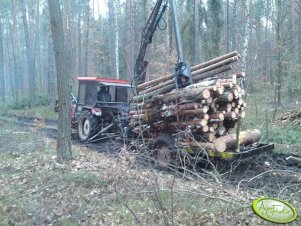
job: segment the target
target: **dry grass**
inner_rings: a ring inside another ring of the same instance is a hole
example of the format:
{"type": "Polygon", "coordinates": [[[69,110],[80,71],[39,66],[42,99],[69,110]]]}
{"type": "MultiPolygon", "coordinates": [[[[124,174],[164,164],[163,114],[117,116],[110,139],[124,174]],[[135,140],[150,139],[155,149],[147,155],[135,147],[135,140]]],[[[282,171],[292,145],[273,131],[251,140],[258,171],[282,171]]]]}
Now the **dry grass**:
{"type": "MultiPolygon", "coordinates": [[[[265,193],[260,192],[261,188],[250,189],[243,180],[239,187],[213,170],[208,170],[208,173],[198,173],[194,171],[163,172],[153,169],[151,165],[142,165],[140,155],[129,151],[125,148],[121,148],[120,152],[108,154],[94,151],[82,146],[73,146],[74,159],[62,165],[56,162],[55,141],[44,137],[31,131],[27,131],[8,124],[1,124],[0,141],[0,225],[271,225],[255,215],[251,208],[252,200],[265,193]]],[[[292,202],[295,206],[301,208],[300,203],[292,202]]],[[[279,189],[285,186],[280,184],[279,189]]]]}

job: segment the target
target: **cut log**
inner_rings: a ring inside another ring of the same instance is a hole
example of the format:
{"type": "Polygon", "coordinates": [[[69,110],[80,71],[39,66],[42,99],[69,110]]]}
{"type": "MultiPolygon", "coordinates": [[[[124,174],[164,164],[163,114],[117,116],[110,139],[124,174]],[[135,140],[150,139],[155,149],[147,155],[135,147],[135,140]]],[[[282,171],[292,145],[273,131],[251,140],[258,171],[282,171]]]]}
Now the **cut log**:
{"type": "Polygon", "coordinates": [[[192,76],[195,76],[201,74],[205,72],[210,71],[223,66],[226,65],[228,65],[236,61],[238,61],[238,57],[233,57],[222,61],[215,64],[213,64],[209,66],[192,72],[192,76]]]}
{"type": "MultiPolygon", "coordinates": [[[[139,100],[144,98],[146,100],[155,95],[166,93],[176,88],[175,82],[174,80],[170,80],[160,84],[156,83],[154,84],[159,84],[150,88],[143,90],[139,95],[134,97],[134,101],[138,102],[137,99],[139,100]]],[[[213,70],[207,71],[198,75],[194,76],[192,78],[195,83],[202,79],[209,78],[218,74],[222,73],[226,71],[231,70],[231,66],[227,65],[225,65],[225,66],[217,68],[213,70]]]]}
{"type": "Polygon", "coordinates": [[[209,127],[210,126],[206,125],[202,127],[202,131],[205,133],[209,131],[209,127]]]}
{"type": "Polygon", "coordinates": [[[205,117],[203,118],[208,120],[208,117],[207,119],[208,115],[206,113],[205,115],[204,109],[200,108],[199,109],[191,110],[181,110],[181,115],[185,115],[187,116],[192,115],[205,117]]]}
{"type": "MultiPolygon", "coordinates": [[[[234,52],[225,55],[207,62],[202,63],[204,64],[197,65],[191,68],[192,76],[194,76],[202,74],[221,67],[232,63],[238,60],[238,55],[234,52]],[[228,56],[232,56],[233,57],[228,57],[228,56]]],[[[174,75],[172,74],[152,80],[139,85],[138,84],[137,91],[140,92],[146,89],[149,89],[153,91],[157,89],[159,88],[147,88],[149,87],[156,86],[161,83],[164,83],[164,86],[171,84],[171,82],[175,82],[173,80],[174,75]]],[[[147,91],[150,92],[152,91],[147,91]]]]}
{"type": "MultiPolygon", "coordinates": [[[[208,149],[210,150],[214,150],[214,145],[211,143],[201,142],[195,141],[193,141],[189,143],[188,144],[190,146],[196,148],[202,148],[208,150],[208,149]]],[[[187,144],[187,143],[183,143],[183,145],[187,145],[187,144]]]]}
{"type": "Polygon", "coordinates": [[[203,79],[209,78],[211,77],[216,76],[221,73],[231,70],[233,68],[229,65],[225,65],[225,66],[220,67],[213,70],[208,71],[204,73],[193,76],[192,77],[193,82],[197,82],[203,79]]]}
{"type": "MultiPolygon", "coordinates": [[[[236,134],[230,134],[216,139],[214,142],[214,146],[217,151],[222,152],[226,151],[227,150],[235,148],[236,142],[236,134]]],[[[261,138],[261,133],[259,130],[255,129],[256,130],[249,130],[240,132],[239,137],[239,143],[246,146],[247,145],[258,142],[261,138]]]]}
{"type": "Polygon", "coordinates": [[[153,99],[154,102],[161,101],[165,103],[173,102],[177,100],[178,99],[182,100],[184,99],[188,100],[207,99],[209,98],[211,94],[209,90],[206,88],[196,88],[192,89],[183,89],[176,92],[172,92],[164,95],[158,95],[155,97],[153,99]]]}
{"type": "Polygon", "coordinates": [[[218,57],[210,60],[206,62],[196,65],[192,67],[191,66],[191,71],[199,70],[200,69],[206,67],[210,65],[215,64],[228,58],[235,57],[235,56],[239,56],[237,52],[238,51],[235,51],[218,57]]]}
{"type": "Polygon", "coordinates": [[[238,116],[237,115],[235,112],[231,111],[232,112],[226,112],[224,115],[226,120],[227,119],[234,119],[238,116]]]}
{"type": "Polygon", "coordinates": [[[169,122],[168,125],[173,126],[184,126],[195,125],[206,126],[208,122],[207,120],[203,119],[199,120],[195,120],[187,121],[182,121],[178,123],[179,122],[169,122]]]}
{"type": "Polygon", "coordinates": [[[236,74],[235,72],[237,79],[239,78],[243,78],[247,76],[246,75],[245,72],[238,72],[236,74]]]}
{"type": "Polygon", "coordinates": [[[227,113],[231,112],[232,107],[231,103],[227,103],[226,106],[220,106],[220,104],[218,104],[218,108],[217,106],[218,111],[227,113]]]}
{"type": "Polygon", "coordinates": [[[141,95],[145,94],[150,93],[157,90],[162,89],[162,88],[172,84],[176,82],[173,80],[169,80],[163,83],[158,84],[152,87],[148,88],[144,90],[141,90],[139,93],[139,95],[141,95]]]}
{"type": "Polygon", "coordinates": [[[141,84],[139,86],[138,84],[137,90],[140,91],[146,89],[148,87],[158,84],[162,82],[164,82],[168,80],[170,80],[175,76],[171,74],[169,75],[155,79],[152,80],[141,84]]]}
{"type": "Polygon", "coordinates": [[[236,74],[234,74],[229,77],[221,77],[220,80],[221,83],[231,83],[235,85],[237,84],[237,79],[236,74]]]}
{"type": "Polygon", "coordinates": [[[218,103],[223,102],[227,102],[225,103],[232,102],[234,98],[234,96],[232,92],[231,92],[226,92],[224,93],[218,97],[217,101],[218,103]]]}
{"type": "Polygon", "coordinates": [[[217,120],[223,121],[224,119],[224,114],[222,113],[215,113],[213,114],[209,114],[209,118],[210,120],[215,119],[219,119],[217,120]]]}
{"type": "Polygon", "coordinates": [[[168,85],[162,88],[155,90],[155,91],[144,94],[138,95],[139,96],[134,96],[132,100],[135,102],[142,102],[140,101],[151,99],[153,96],[162,94],[168,92],[169,92],[173,89],[175,88],[175,84],[171,84],[169,85],[168,85]]]}
{"type": "Polygon", "coordinates": [[[223,82],[221,83],[224,87],[225,88],[230,89],[228,88],[233,88],[233,86],[234,86],[232,82],[228,82],[224,83],[223,82]]]}

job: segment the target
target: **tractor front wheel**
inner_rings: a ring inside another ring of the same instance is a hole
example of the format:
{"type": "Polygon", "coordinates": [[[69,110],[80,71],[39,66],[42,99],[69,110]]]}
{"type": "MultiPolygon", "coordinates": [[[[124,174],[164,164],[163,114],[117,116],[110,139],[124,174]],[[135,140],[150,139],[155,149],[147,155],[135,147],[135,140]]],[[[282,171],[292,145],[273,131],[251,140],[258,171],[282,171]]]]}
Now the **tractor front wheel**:
{"type": "Polygon", "coordinates": [[[87,110],[83,111],[79,118],[78,125],[78,136],[80,140],[80,141],[85,142],[89,140],[92,136],[96,134],[99,121],[96,116],[93,115],[91,111],[87,110]]]}

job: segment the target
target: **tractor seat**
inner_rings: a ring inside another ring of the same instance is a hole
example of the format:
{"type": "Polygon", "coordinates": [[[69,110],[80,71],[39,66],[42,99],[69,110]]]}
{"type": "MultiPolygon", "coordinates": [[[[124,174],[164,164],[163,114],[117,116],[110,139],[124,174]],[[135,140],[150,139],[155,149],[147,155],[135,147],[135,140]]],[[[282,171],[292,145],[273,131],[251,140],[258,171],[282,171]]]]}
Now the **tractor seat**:
{"type": "Polygon", "coordinates": [[[98,95],[98,99],[97,97],[98,101],[107,102],[111,102],[111,97],[110,93],[106,92],[99,92],[98,95]]]}

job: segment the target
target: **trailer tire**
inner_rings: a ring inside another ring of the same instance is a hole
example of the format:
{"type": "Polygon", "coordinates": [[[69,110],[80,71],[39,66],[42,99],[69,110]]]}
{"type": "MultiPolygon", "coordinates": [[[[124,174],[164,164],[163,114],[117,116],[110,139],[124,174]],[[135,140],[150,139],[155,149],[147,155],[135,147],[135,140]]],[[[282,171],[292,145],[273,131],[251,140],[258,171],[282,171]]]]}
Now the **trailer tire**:
{"type": "Polygon", "coordinates": [[[98,118],[94,115],[93,115],[91,111],[87,110],[84,110],[81,114],[79,118],[78,125],[78,137],[80,140],[80,141],[84,142],[88,141],[89,138],[96,134],[97,130],[96,130],[99,124],[99,122],[98,118]]]}
{"type": "Polygon", "coordinates": [[[155,160],[156,166],[159,168],[166,168],[166,169],[171,167],[174,168],[176,161],[176,157],[177,153],[176,149],[175,140],[171,135],[167,134],[160,134],[154,143],[152,148],[153,150],[153,156],[155,160]]]}

